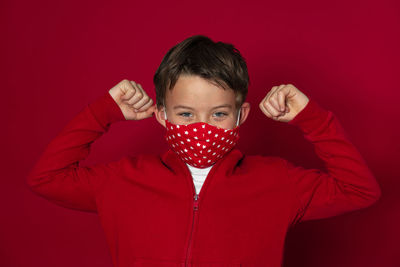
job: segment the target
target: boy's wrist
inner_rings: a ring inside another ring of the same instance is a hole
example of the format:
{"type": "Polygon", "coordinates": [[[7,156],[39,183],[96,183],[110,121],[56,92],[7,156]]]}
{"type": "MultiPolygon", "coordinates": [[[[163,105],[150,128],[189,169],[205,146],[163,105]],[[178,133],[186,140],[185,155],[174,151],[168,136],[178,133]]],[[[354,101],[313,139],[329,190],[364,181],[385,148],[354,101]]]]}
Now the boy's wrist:
{"type": "Polygon", "coordinates": [[[329,114],[329,111],[324,109],[316,102],[312,99],[309,99],[309,101],[305,107],[291,120],[287,123],[289,124],[297,126],[302,130],[304,134],[309,134],[315,129],[320,127],[324,122],[329,114]]]}
{"type": "Polygon", "coordinates": [[[99,123],[104,127],[102,128],[107,128],[110,124],[118,121],[122,121],[126,120],[119,106],[114,100],[108,91],[102,95],[88,105],[93,114],[96,118],[99,123]]]}

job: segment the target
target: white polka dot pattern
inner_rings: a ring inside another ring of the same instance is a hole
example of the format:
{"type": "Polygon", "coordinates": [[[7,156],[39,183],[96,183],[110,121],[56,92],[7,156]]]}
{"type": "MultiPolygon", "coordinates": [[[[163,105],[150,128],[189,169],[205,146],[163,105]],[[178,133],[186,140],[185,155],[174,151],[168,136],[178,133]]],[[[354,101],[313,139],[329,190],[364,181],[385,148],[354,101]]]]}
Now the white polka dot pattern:
{"type": "Polygon", "coordinates": [[[175,125],[166,120],[166,129],[167,129],[165,137],[167,142],[173,151],[186,163],[198,168],[205,168],[210,166],[220,159],[236,145],[239,138],[238,127],[230,130],[219,128],[209,124],[200,122],[186,125],[175,125]]]}

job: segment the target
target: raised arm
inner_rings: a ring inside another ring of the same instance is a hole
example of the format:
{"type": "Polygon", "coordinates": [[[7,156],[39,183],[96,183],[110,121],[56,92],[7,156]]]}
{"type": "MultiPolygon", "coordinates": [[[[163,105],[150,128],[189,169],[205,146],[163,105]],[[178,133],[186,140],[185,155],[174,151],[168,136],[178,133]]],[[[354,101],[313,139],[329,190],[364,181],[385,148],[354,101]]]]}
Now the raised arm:
{"type": "Polygon", "coordinates": [[[80,161],[84,160],[89,154],[91,144],[106,132],[112,123],[132,119],[141,119],[151,116],[153,110],[152,101],[135,82],[124,80],[81,110],[47,146],[36,164],[27,177],[27,184],[32,191],[54,203],[69,208],[90,211],[96,211],[96,194],[105,180],[118,170],[119,161],[85,167],[79,166],[80,161]]]}
{"type": "Polygon", "coordinates": [[[313,144],[317,156],[324,161],[327,172],[316,169],[306,169],[284,160],[288,177],[292,184],[292,189],[298,200],[297,212],[294,216],[294,223],[307,220],[324,218],[367,207],[373,204],[380,198],[381,192],[379,185],[355,146],[350,141],[338,120],[333,113],[322,108],[314,101],[309,99],[292,85],[283,85],[268,95],[259,106],[267,109],[273,119],[287,122],[300,128],[305,138],[313,144]],[[279,105],[283,105],[285,110],[298,110],[294,113],[279,111],[279,105]],[[283,96],[284,102],[279,103],[279,95],[283,96]],[[287,115],[291,115],[288,119],[287,115]]]}

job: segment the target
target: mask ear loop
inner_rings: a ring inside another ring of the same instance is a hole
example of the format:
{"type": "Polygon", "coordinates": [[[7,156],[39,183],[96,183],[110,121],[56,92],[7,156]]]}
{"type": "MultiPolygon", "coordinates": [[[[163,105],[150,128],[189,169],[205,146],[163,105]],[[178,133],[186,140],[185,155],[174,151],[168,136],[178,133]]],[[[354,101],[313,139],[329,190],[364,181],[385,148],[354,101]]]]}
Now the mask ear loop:
{"type": "Polygon", "coordinates": [[[239,109],[238,116],[236,124],[236,127],[239,126],[240,115],[241,113],[241,109],[239,109]]]}
{"type": "Polygon", "coordinates": [[[165,120],[167,120],[167,117],[165,105],[163,105],[164,111],[165,120]]]}
{"type": "Polygon", "coordinates": [[[164,107],[164,115],[166,121],[167,119],[167,117],[166,112],[164,107]]]}

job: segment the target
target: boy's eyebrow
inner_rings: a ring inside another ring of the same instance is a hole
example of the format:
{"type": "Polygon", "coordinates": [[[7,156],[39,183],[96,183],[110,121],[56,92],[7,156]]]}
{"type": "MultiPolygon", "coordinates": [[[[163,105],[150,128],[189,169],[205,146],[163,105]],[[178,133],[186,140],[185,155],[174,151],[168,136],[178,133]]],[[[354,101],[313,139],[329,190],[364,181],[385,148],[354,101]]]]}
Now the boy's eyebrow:
{"type": "MultiPolygon", "coordinates": [[[[176,109],[186,109],[195,110],[191,107],[190,107],[182,105],[178,105],[173,107],[174,111],[176,109]]],[[[211,109],[226,108],[224,107],[228,108],[232,108],[232,105],[228,104],[224,104],[222,105],[216,106],[211,109]]]]}
{"type": "Polygon", "coordinates": [[[174,106],[173,109],[181,109],[179,108],[184,109],[188,109],[193,110],[193,108],[186,106],[180,105],[176,105],[178,106],[174,106]]]}
{"type": "Polygon", "coordinates": [[[213,107],[213,109],[223,108],[227,107],[225,108],[232,108],[232,105],[228,104],[224,104],[222,105],[218,105],[220,106],[213,107]]]}

